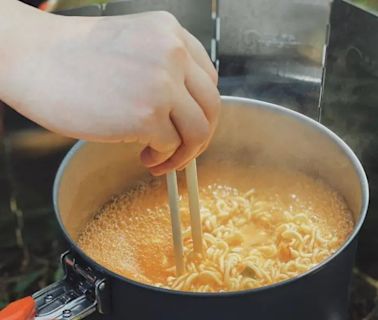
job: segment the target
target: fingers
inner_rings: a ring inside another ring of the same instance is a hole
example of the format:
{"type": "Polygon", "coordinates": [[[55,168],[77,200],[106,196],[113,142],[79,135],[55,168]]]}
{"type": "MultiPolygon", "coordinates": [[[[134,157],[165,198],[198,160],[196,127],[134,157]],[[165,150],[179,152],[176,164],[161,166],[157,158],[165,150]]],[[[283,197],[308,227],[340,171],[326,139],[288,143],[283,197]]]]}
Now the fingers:
{"type": "Polygon", "coordinates": [[[150,168],[150,172],[155,175],[161,175],[183,166],[195,157],[203,144],[208,140],[210,133],[210,125],[203,111],[187,90],[183,89],[184,93],[178,95],[178,103],[171,113],[171,119],[181,138],[181,145],[172,156],[165,162],[154,167],[150,168]]]}
{"type": "Polygon", "coordinates": [[[185,84],[189,92],[203,111],[210,125],[211,132],[210,133],[209,140],[215,131],[218,120],[220,109],[221,101],[219,92],[216,86],[211,79],[207,73],[202,69],[193,61],[189,65],[186,76],[185,84]]]}
{"type": "MultiPolygon", "coordinates": [[[[141,155],[142,162],[147,166],[152,174],[157,175],[164,174],[171,170],[183,168],[195,157],[205,150],[213,135],[217,124],[220,107],[220,96],[217,87],[218,75],[206,51],[199,41],[183,28],[180,38],[184,41],[184,51],[188,51],[186,55],[175,55],[176,59],[186,59],[181,61],[182,74],[183,78],[174,84],[175,89],[173,92],[180,92],[169,99],[170,114],[164,114],[165,119],[163,123],[161,118],[157,121],[155,130],[148,130],[154,133],[154,137],[149,142],[148,146],[143,151],[141,155]],[[169,139],[170,146],[166,147],[169,139]]],[[[176,64],[175,70],[181,66],[176,64]]]]}
{"type": "Polygon", "coordinates": [[[208,75],[214,84],[217,85],[218,81],[218,74],[207,52],[203,46],[198,39],[193,36],[193,35],[183,28],[183,36],[185,44],[190,54],[199,67],[203,69],[208,75]]]}
{"type": "Polygon", "coordinates": [[[181,138],[168,115],[160,120],[156,124],[156,128],[148,128],[151,133],[148,138],[148,146],[142,151],[141,156],[141,160],[144,165],[148,168],[156,166],[162,163],[171,157],[181,144],[181,138]]]}
{"type": "MultiPolygon", "coordinates": [[[[221,101],[219,92],[216,86],[205,71],[202,69],[194,62],[191,64],[187,74],[186,86],[188,90],[197,103],[202,109],[209,123],[210,127],[210,131],[209,135],[207,139],[200,147],[197,153],[194,157],[198,157],[200,154],[206,150],[213,136],[218,123],[221,101]]],[[[188,163],[185,163],[184,165],[178,168],[178,170],[184,169],[188,163]]],[[[193,159],[191,159],[187,162],[189,162],[193,159]]]]}
{"type": "Polygon", "coordinates": [[[154,152],[151,148],[145,149],[142,154],[142,161],[149,167],[152,174],[156,175],[160,175],[174,169],[181,170],[195,157],[201,154],[207,147],[215,131],[217,125],[220,108],[220,97],[218,89],[208,74],[192,60],[188,64],[185,83],[186,87],[183,94],[179,95],[177,99],[178,103],[171,113],[171,119],[181,139],[181,145],[174,153],[172,152],[163,154],[154,152]],[[173,154],[171,158],[168,157],[173,154]]]}

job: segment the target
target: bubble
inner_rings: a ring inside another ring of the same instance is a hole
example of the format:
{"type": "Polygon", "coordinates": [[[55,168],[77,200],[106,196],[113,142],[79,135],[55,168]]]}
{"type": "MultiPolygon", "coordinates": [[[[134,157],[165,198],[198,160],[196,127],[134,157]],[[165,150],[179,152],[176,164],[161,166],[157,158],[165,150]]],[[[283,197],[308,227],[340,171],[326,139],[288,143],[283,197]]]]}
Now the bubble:
{"type": "MultiPolygon", "coordinates": [[[[217,268],[220,260],[216,258],[221,252],[225,239],[236,248],[236,252],[255,258],[258,254],[257,245],[268,246],[283,240],[277,237],[276,231],[279,225],[293,220],[297,222],[288,228],[298,233],[303,232],[305,241],[309,244],[308,228],[300,228],[301,221],[308,221],[314,229],[318,230],[320,236],[329,242],[323,244],[320,240],[316,243],[318,252],[335,251],[334,247],[342,244],[353,228],[352,216],[343,198],[322,181],[314,179],[304,174],[287,170],[255,167],[248,169],[236,166],[224,167],[214,170],[212,165],[199,167],[201,212],[205,231],[216,238],[218,247],[214,248],[207,242],[205,248],[206,256],[214,256],[212,267],[217,268]],[[270,218],[260,217],[258,208],[252,212],[250,219],[238,219],[246,213],[248,206],[239,201],[235,210],[228,212],[223,219],[215,207],[218,198],[222,198],[228,206],[232,207],[236,197],[241,197],[254,189],[252,202],[269,202],[269,207],[265,209],[270,218]],[[238,227],[242,236],[235,238],[229,230],[238,227]]],[[[158,179],[139,182],[136,187],[112,199],[96,212],[93,219],[86,225],[79,238],[78,244],[86,253],[102,265],[121,275],[152,284],[159,283],[164,287],[169,287],[169,282],[175,281],[171,223],[165,183],[158,179]]],[[[193,244],[190,231],[190,218],[185,183],[179,177],[180,203],[180,211],[182,218],[186,262],[193,260],[193,244]]],[[[226,288],[212,288],[210,283],[206,283],[209,291],[227,291],[226,288]]],[[[319,262],[325,256],[323,252],[315,261],[319,262]]],[[[266,247],[265,252],[273,252],[270,247],[266,247]]]]}

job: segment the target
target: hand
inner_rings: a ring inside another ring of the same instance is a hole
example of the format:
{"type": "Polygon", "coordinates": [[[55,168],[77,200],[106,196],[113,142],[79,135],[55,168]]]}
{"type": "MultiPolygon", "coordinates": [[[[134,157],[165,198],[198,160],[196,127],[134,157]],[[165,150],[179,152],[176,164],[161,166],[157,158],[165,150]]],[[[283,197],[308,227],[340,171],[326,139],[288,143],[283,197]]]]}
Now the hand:
{"type": "Polygon", "coordinates": [[[48,129],[70,137],[103,142],[139,142],[146,146],[141,155],[142,161],[154,175],[161,175],[172,169],[181,169],[192,159],[200,154],[207,147],[216,127],[221,100],[217,88],[217,74],[206,52],[200,43],[176,21],[173,16],[165,12],[156,12],[114,17],[64,17],[32,11],[35,18],[31,24],[34,32],[26,32],[20,46],[16,40],[12,54],[0,80],[0,97],[18,111],[48,129]]]}

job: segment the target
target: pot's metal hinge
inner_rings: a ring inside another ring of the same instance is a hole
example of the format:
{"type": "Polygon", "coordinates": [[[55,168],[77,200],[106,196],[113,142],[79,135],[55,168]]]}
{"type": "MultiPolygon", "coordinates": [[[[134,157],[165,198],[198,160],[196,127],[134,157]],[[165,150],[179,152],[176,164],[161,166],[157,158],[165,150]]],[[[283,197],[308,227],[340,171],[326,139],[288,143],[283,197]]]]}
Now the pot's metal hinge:
{"type": "Polygon", "coordinates": [[[62,265],[65,273],[64,279],[53,284],[37,292],[33,296],[37,305],[36,320],[49,320],[53,319],[72,320],[81,319],[96,311],[102,314],[110,313],[110,293],[109,286],[104,279],[98,276],[91,268],[80,265],[69,251],[61,256],[62,265]]]}

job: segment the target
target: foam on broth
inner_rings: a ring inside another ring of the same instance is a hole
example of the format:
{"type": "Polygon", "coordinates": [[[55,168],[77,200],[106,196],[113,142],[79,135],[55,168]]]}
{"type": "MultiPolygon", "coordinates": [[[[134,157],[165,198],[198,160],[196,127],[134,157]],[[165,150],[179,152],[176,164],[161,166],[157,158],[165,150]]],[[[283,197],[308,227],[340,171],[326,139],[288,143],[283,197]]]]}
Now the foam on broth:
{"type": "Polygon", "coordinates": [[[325,259],[339,248],[353,229],[352,215],[342,197],[322,181],[292,170],[261,166],[244,168],[219,163],[199,167],[200,198],[205,252],[203,257],[197,256],[192,251],[187,193],[183,177],[179,182],[186,265],[186,273],[180,278],[176,278],[175,272],[171,228],[166,188],[164,179],[151,179],[139,182],[134,188],[116,197],[102,207],[85,227],[79,238],[78,244],[86,253],[101,265],[119,274],[137,281],[164,287],[188,291],[232,291],[258,287],[281,281],[305,272],[325,259]]]}

